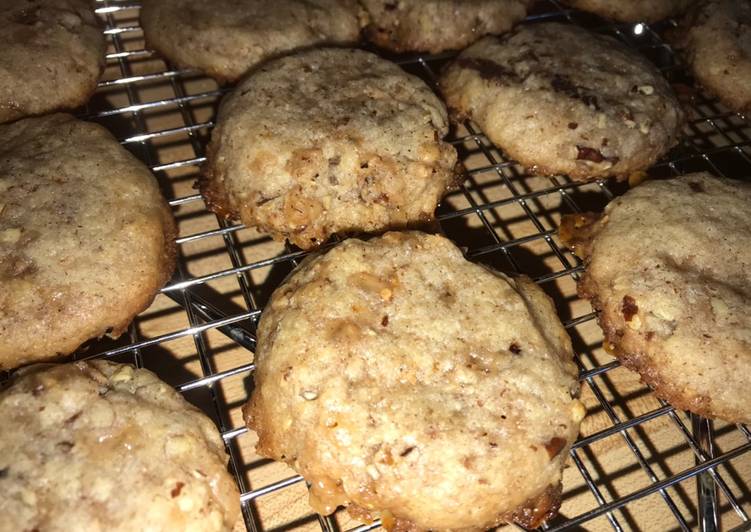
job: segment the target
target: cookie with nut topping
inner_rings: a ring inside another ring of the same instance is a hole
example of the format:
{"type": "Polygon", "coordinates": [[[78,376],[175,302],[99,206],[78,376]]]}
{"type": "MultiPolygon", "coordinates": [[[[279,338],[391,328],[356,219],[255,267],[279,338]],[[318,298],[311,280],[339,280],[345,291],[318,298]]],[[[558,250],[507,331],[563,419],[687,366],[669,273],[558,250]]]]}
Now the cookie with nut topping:
{"type": "Polygon", "coordinates": [[[367,39],[381,47],[397,52],[425,52],[436,53],[448,50],[463,48],[485,35],[504,33],[525,17],[532,0],[366,0],[361,0],[369,22],[364,26],[364,34],[367,39]]]}
{"type": "Polygon", "coordinates": [[[25,531],[38,530],[57,532],[74,530],[96,531],[169,530],[230,532],[240,515],[239,494],[234,481],[226,470],[227,460],[223,442],[214,424],[150,371],[127,365],[98,360],[57,365],[41,364],[19,370],[0,394],[0,418],[4,423],[0,438],[0,490],[2,494],[3,530],[25,531]]]}
{"type": "Polygon", "coordinates": [[[6,122],[26,116],[48,113],[57,110],[72,109],[84,105],[94,91],[105,64],[105,40],[100,24],[94,14],[94,0],[4,0],[0,17],[0,122],[6,122]]]}
{"type": "Polygon", "coordinates": [[[683,113],[667,82],[650,62],[612,38],[592,33],[578,27],[556,23],[543,23],[521,27],[503,38],[487,37],[463,51],[443,73],[440,83],[446,102],[459,118],[471,118],[490,140],[533,173],[544,175],[565,174],[580,182],[613,176],[623,179],[650,166],[678,141],[683,121],[683,113]]]}
{"type": "Polygon", "coordinates": [[[449,131],[445,106],[423,81],[371,53],[353,49],[322,48],[295,54],[269,62],[250,75],[223,101],[209,147],[200,187],[211,209],[281,239],[287,239],[304,250],[317,247],[335,233],[371,232],[433,221],[435,208],[445,192],[456,184],[457,151],[443,139],[449,131]]]}
{"type": "Polygon", "coordinates": [[[623,22],[642,22],[653,23],[679,14],[696,0],[630,0],[626,1],[620,0],[565,0],[566,4],[578,9],[596,14],[602,17],[623,22]]]}
{"type": "Polygon", "coordinates": [[[136,314],[147,308],[171,275],[175,264],[175,226],[170,209],[149,169],[120,145],[108,131],[99,125],[78,120],[66,113],[36,118],[28,118],[0,127],[0,326],[0,370],[70,354],[88,340],[106,335],[116,337],[123,333],[136,314]]]}
{"type": "Polygon", "coordinates": [[[751,397],[748,393],[748,369],[751,365],[751,228],[748,216],[751,205],[751,183],[718,178],[706,173],[696,173],[665,181],[648,181],[611,202],[602,215],[572,215],[562,220],[561,237],[585,261],[586,271],[579,282],[579,293],[592,301],[605,335],[606,345],[627,367],[638,372],[657,395],[677,407],[709,417],[744,423],[751,423],[751,397]]]}
{"type": "Polygon", "coordinates": [[[356,0],[232,0],[144,0],[139,17],[147,45],[157,50],[168,60],[179,67],[197,69],[224,83],[236,81],[261,62],[298,50],[326,44],[354,44],[360,35],[359,6],[356,0]]]}
{"type": "Polygon", "coordinates": [[[713,0],[703,2],[681,20],[676,31],[670,35],[670,40],[681,52],[697,81],[734,111],[748,115],[751,111],[751,3],[747,0],[713,0]]]}
{"type": "Polygon", "coordinates": [[[467,261],[457,247],[444,237],[415,232],[391,232],[368,241],[349,239],[325,253],[308,257],[274,293],[259,323],[254,392],[244,410],[247,425],[258,433],[258,453],[290,464],[310,482],[310,502],[316,511],[327,515],[343,504],[356,517],[366,521],[379,517],[388,528],[399,530],[483,530],[510,521],[532,529],[556,514],[560,498],[562,466],[584,415],[570,341],[557,316],[551,300],[529,278],[511,278],[467,261]]]}

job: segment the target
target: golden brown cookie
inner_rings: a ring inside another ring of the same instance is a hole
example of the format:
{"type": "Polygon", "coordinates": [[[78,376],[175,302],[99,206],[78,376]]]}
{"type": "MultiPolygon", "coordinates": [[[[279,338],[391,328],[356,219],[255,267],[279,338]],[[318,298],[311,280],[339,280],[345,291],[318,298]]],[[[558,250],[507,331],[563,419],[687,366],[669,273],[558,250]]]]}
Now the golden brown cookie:
{"type": "Polygon", "coordinates": [[[319,245],[336,233],[367,232],[403,227],[432,220],[439,200],[457,181],[455,148],[442,140],[449,130],[445,106],[422,80],[371,53],[353,49],[323,48],[294,54],[269,62],[249,76],[223,101],[209,148],[201,189],[211,208],[221,214],[228,214],[279,239],[286,238],[305,250],[319,245]]]}
{"type": "Polygon", "coordinates": [[[531,0],[361,0],[369,21],[364,28],[364,34],[366,38],[381,47],[397,52],[425,52],[436,53],[447,50],[463,48],[485,35],[503,33],[525,17],[531,0]]]}
{"type": "Polygon", "coordinates": [[[643,22],[652,23],[670,17],[678,15],[696,0],[564,0],[566,4],[578,9],[596,14],[602,17],[624,22],[643,22]]]}
{"type": "Polygon", "coordinates": [[[157,50],[173,63],[182,68],[196,68],[223,82],[235,82],[251,68],[264,60],[299,49],[325,44],[344,44],[357,42],[360,31],[358,15],[359,9],[356,0],[275,0],[271,2],[264,0],[144,0],[140,18],[147,45],[157,50]]]}
{"type": "Polygon", "coordinates": [[[42,114],[57,110],[72,109],[84,104],[95,90],[97,82],[104,67],[105,40],[99,23],[94,13],[94,0],[5,0],[0,13],[0,122],[5,122],[25,116],[42,114]]]}
{"type": "Polygon", "coordinates": [[[751,184],[718,178],[704,172],[664,181],[648,181],[611,202],[602,215],[572,215],[562,221],[561,236],[586,263],[586,271],[579,283],[580,294],[592,301],[605,335],[606,345],[627,367],[638,372],[657,395],[679,408],[733,422],[751,423],[751,396],[747,393],[751,360],[751,228],[748,215],[751,209],[751,184]]]}
{"type": "Polygon", "coordinates": [[[56,365],[42,364],[18,370],[7,389],[0,392],[0,417],[4,426],[0,436],[0,507],[4,511],[0,529],[8,531],[92,531],[174,530],[200,532],[230,532],[240,515],[238,489],[226,469],[227,459],[222,439],[211,421],[150,371],[105,361],[91,361],[56,365]]]}
{"type": "Polygon", "coordinates": [[[78,120],[65,113],[36,118],[30,118],[0,127],[0,310],[0,370],[71,353],[87,340],[105,335],[118,337],[137,314],[149,306],[159,290],[170,277],[175,265],[175,225],[170,211],[151,172],[101,126],[78,120]]]}
{"type": "Polygon", "coordinates": [[[465,49],[442,75],[440,84],[447,103],[459,116],[471,118],[493,142],[530,171],[542,175],[565,174],[580,182],[612,176],[624,179],[632,173],[644,170],[676,144],[681,132],[683,113],[668,83],[654,66],[637,53],[609,37],[592,33],[575,26],[556,23],[541,23],[524,26],[501,38],[488,37],[465,49]]]}
{"type": "Polygon", "coordinates": [[[416,232],[391,232],[369,241],[348,239],[325,254],[308,257],[274,293],[260,320],[254,391],[244,411],[249,427],[258,433],[258,453],[290,464],[311,483],[310,502],[319,513],[328,514],[342,504],[363,521],[378,517],[398,530],[483,530],[508,521],[534,528],[556,513],[560,497],[561,469],[585,411],[576,398],[579,388],[570,341],[556,315],[551,300],[528,278],[513,279],[465,260],[458,248],[445,238],[416,232]]]}
{"type": "Polygon", "coordinates": [[[751,4],[746,0],[712,0],[703,2],[694,10],[681,20],[677,29],[671,36],[673,43],[682,53],[697,81],[734,111],[746,114],[751,112],[751,4]]]}

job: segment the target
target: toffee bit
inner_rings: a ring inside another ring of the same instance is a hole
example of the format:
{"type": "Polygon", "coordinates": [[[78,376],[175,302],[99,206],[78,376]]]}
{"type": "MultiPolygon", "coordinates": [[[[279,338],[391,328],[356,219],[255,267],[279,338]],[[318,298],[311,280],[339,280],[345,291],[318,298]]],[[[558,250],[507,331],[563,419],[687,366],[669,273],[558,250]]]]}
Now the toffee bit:
{"type": "Polygon", "coordinates": [[[562,451],[566,444],[566,440],[562,438],[558,437],[553,437],[544,445],[547,452],[551,460],[554,458],[562,451]]]}
{"type": "Polygon", "coordinates": [[[583,258],[589,254],[589,247],[594,236],[599,229],[603,215],[599,213],[577,213],[575,214],[567,214],[562,217],[559,229],[559,235],[563,244],[574,252],[578,257],[583,258]]]}
{"type": "Polygon", "coordinates": [[[637,186],[646,180],[648,176],[647,172],[643,171],[636,171],[629,174],[628,179],[628,183],[631,188],[637,186]]]}

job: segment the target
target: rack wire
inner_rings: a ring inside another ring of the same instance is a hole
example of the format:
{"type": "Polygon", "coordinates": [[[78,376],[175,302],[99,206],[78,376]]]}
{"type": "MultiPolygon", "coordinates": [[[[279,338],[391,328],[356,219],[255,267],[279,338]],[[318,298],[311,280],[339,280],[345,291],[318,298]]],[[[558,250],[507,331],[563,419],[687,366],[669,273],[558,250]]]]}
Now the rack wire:
{"type": "MultiPolygon", "coordinates": [[[[200,195],[191,187],[202,163],[218,100],[227,91],[194,71],[171,68],[145,46],[138,22],[139,4],[129,0],[97,0],[97,11],[105,22],[109,46],[105,76],[83,117],[104,124],[154,171],[179,223],[179,268],[173,280],[163,289],[151,309],[139,316],[121,340],[93,342],[78,357],[109,357],[152,369],[215,419],[230,454],[230,466],[240,487],[245,529],[249,531],[315,530],[364,532],[380,525],[355,523],[341,511],[330,517],[319,517],[306,506],[304,480],[285,467],[253,455],[254,435],[244,427],[238,411],[252,385],[255,326],[268,295],[305,253],[280,245],[241,225],[228,224],[208,213],[200,195]]],[[[656,398],[602,349],[602,339],[588,304],[577,299],[574,284],[582,270],[581,263],[562,246],[555,233],[561,213],[600,209],[626,186],[603,182],[576,184],[564,176],[545,178],[531,176],[491,144],[475,125],[467,123],[453,131],[451,139],[467,167],[467,180],[443,201],[437,216],[443,231],[463,248],[470,260],[486,263],[501,270],[528,274],[553,297],[573,340],[589,416],[571,453],[571,465],[564,474],[564,498],[561,514],[544,528],[553,531],[574,529],[751,530],[751,433],[747,427],[712,422],[679,412],[656,398]]],[[[547,20],[569,21],[614,36],[653,60],[682,95],[690,117],[684,141],[648,172],[654,178],[702,170],[737,178],[751,177],[751,129],[745,121],[697,89],[659,34],[670,25],[617,25],[565,8],[553,0],[540,2],[525,23],[547,20]]],[[[437,73],[452,54],[390,57],[434,86],[437,73]]]]}

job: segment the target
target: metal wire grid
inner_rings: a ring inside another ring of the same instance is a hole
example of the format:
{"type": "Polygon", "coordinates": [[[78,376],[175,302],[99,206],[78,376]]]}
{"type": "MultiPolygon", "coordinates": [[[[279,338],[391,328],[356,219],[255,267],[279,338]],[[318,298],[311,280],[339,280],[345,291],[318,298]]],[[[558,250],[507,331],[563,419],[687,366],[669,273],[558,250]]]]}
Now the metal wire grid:
{"type": "MultiPolygon", "coordinates": [[[[633,416],[619,408],[618,397],[609,387],[608,375],[620,366],[611,359],[603,361],[592,353],[598,346],[577,346],[580,378],[612,425],[579,439],[571,450],[571,458],[595,504],[589,510],[567,518],[560,517],[544,528],[557,531],[590,524],[603,515],[614,530],[635,528],[626,511],[644,497],[659,495],[674,518],[676,529],[716,530],[721,498],[745,531],[749,524],[748,479],[728,479],[730,462],[751,451],[751,432],[744,426],[724,428],[741,434],[742,442],[723,452],[714,447],[713,423],[692,416],[689,420],[664,402],[657,408],[633,416]],[[620,438],[631,454],[635,468],[643,472],[649,484],[623,495],[610,494],[593,459],[592,446],[609,438],[620,438]],[[676,443],[688,445],[696,463],[672,475],[656,470],[651,450],[641,443],[650,423],[658,419],[667,419],[675,432],[676,443]],[[679,485],[698,478],[697,515],[689,515],[676,500],[679,485]]],[[[202,376],[182,379],[175,385],[180,392],[205,391],[230,455],[230,463],[240,487],[245,525],[250,532],[263,529],[255,502],[303,481],[297,474],[265,485],[249,485],[243,472],[247,467],[237,445],[248,429],[233,426],[220,384],[233,377],[248,376],[254,369],[252,362],[217,370],[215,355],[205,336],[215,330],[251,352],[255,346],[254,330],[262,305],[251,275],[256,270],[279,266],[291,269],[305,253],[290,249],[251,261],[244,259],[248,246],[237,239],[242,227],[217,220],[217,228],[179,236],[179,248],[207,239],[220,238],[231,267],[193,276],[182,259],[175,279],[161,292],[184,308],[187,326],[150,337],[140,335],[138,319],[130,328],[126,341],[87,353],[82,356],[127,357],[141,367],[146,361],[142,352],[180,339],[192,339],[202,376]],[[201,288],[216,280],[236,279],[243,309],[230,312],[201,294],[201,288]]],[[[465,157],[469,177],[454,196],[460,205],[448,198],[437,217],[445,231],[467,249],[466,254],[471,260],[489,261],[508,271],[528,273],[545,289],[562,279],[577,279],[582,265],[558,244],[554,220],[542,202],[553,197],[560,201],[557,211],[580,212],[580,190],[595,191],[601,206],[614,196],[613,186],[604,182],[584,186],[562,177],[548,178],[543,185],[530,186],[522,170],[490,144],[480,130],[468,123],[451,140],[465,157]],[[537,246],[539,254],[552,257],[557,267],[534,275],[517,253],[528,246],[537,246]],[[509,220],[498,214],[499,209],[514,207],[521,212],[520,218],[535,230],[521,237],[506,230],[509,220]],[[466,243],[458,223],[470,219],[483,231],[479,242],[466,243]],[[490,197],[488,189],[503,189],[501,197],[490,197]]],[[[185,88],[196,72],[165,69],[144,74],[136,73],[138,62],[156,57],[152,51],[131,44],[140,39],[137,2],[115,0],[98,0],[97,12],[104,18],[112,52],[107,55],[108,65],[118,71],[116,77],[100,83],[100,93],[114,89],[124,92],[128,103],[110,107],[93,102],[84,117],[102,122],[114,117],[128,122],[121,143],[139,153],[163,182],[169,171],[186,169],[194,173],[204,160],[204,140],[214,122],[195,119],[195,105],[215,102],[225,91],[217,88],[192,93],[185,88]],[[178,137],[192,149],[192,156],[163,162],[154,160],[152,142],[178,137]],[[182,121],[174,127],[150,130],[148,113],[175,112],[182,121]],[[171,90],[171,97],[144,100],[140,87],[154,85],[171,90]]],[[[695,170],[709,170],[719,175],[751,177],[751,142],[745,122],[699,92],[690,91],[692,115],[684,142],[649,172],[656,176],[677,175],[695,170]]],[[[542,2],[527,22],[564,19],[610,33],[655,60],[670,80],[690,86],[690,80],[653,28],[645,25],[617,26],[564,9],[556,1],[542,2]]],[[[402,66],[434,85],[437,70],[449,55],[397,57],[402,66]]],[[[203,209],[201,196],[193,193],[171,198],[170,205],[177,210],[187,205],[203,209]]],[[[587,311],[564,322],[576,341],[577,329],[592,321],[595,314],[587,311]]],[[[340,528],[336,519],[317,517],[322,530],[331,531],[340,528]]],[[[361,532],[377,527],[378,522],[352,529],[361,532]]]]}

